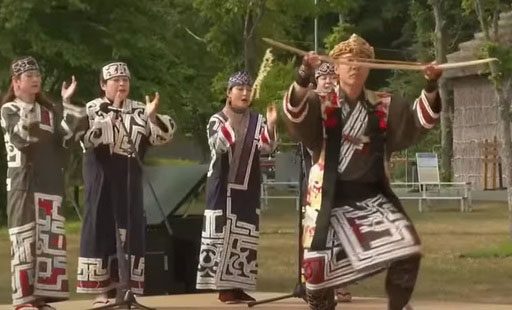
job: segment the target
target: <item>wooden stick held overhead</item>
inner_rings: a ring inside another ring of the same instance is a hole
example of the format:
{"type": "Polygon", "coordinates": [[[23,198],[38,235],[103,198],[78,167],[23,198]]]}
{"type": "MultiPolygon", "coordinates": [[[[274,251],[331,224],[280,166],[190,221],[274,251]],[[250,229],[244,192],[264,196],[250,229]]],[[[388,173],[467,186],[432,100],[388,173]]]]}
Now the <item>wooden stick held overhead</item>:
{"type": "MultiPolygon", "coordinates": [[[[342,59],[338,59],[334,62],[338,63],[350,65],[355,65],[372,69],[381,69],[402,70],[406,70],[423,71],[425,67],[430,64],[417,64],[413,63],[409,64],[391,63],[375,63],[371,62],[355,61],[351,59],[344,60],[342,59]]],[[[475,60],[469,61],[439,64],[436,64],[437,67],[443,70],[453,69],[478,65],[489,63],[495,61],[499,60],[496,58],[489,58],[485,59],[475,60]]]]}
{"type": "MultiPolygon", "coordinates": [[[[285,50],[298,55],[300,56],[304,56],[309,53],[307,52],[299,49],[271,39],[267,38],[262,38],[262,40],[270,45],[280,49],[285,50]]],[[[333,59],[327,55],[319,55],[320,59],[323,61],[327,62],[334,63],[333,59]]]]}
{"type": "MultiPolygon", "coordinates": [[[[330,56],[324,55],[318,55],[322,61],[333,63],[352,65],[374,69],[406,70],[423,71],[428,64],[417,62],[413,62],[390,60],[355,58],[338,59],[334,60],[330,56]]],[[[499,60],[496,58],[488,58],[469,61],[437,64],[437,67],[443,70],[447,70],[484,64],[499,60]]],[[[262,40],[271,45],[277,48],[291,52],[301,56],[308,54],[308,52],[299,49],[268,38],[263,38],[262,40]]]]}

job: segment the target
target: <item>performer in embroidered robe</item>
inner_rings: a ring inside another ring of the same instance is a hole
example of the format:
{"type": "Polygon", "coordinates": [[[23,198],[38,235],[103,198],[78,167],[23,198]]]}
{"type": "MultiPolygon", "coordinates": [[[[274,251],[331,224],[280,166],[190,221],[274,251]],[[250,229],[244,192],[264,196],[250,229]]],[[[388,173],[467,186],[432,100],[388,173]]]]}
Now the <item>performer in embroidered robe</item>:
{"type": "MultiPolygon", "coordinates": [[[[61,127],[62,113],[62,105],[53,105],[41,92],[41,75],[38,64],[33,57],[22,57],[13,61],[10,68],[11,78],[11,86],[2,101],[1,110],[1,120],[7,156],[7,204],[8,230],[11,246],[12,303],[15,309],[55,309],[46,303],[69,299],[68,286],[64,217],[61,204],[64,191],[64,158],[63,137],[66,131],[61,127]]],[[[75,89],[76,83],[74,79],[70,86],[63,85],[62,94],[64,101],[68,101],[75,89]]]]}
{"type": "MultiPolygon", "coordinates": [[[[420,259],[420,242],[417,232],[390,188],[386,170],[386,160],[392,152],[406,148],[414,143],[429,129],[433,128],[439,116],[441,105],[436,86],[442,71],[434,65],[427,66],[423,73],[428,80],[427,86],[412,105],[397,96],[366,90],[364,86],[369,69],[337,63],[338,85],[333,91],[322,94],[308,88],[310,78],[319,62],[319,56],[313,53],[305,56],[296,80],[282,102],[290,134],[310,149],[315,163],[310,172],[309,196],[310,208],[320,207],[310,248],[304,255],[303,269],[305,273],[308,299],[311,309],[335,309],[333,289],[370,276],[387,268],[386,289],[389,299],[389,310],[400,310],[407,304],[412,294],[418,272],[420,259]]],[[[374,58],[373,48],[363,39],[353,34],[349,40],[339,43],[329,54],[334,60],[342,58],[374,58]]]]}
{"type": "Polygon", "coordinates": [[[100,84],[105,96],[86,103],[86,111],[89,123],[82,140],[85,151],[83,161],[85,189],[85,213],[81,236],[80,255],[78,260],[77,283],[77,292],[98,294],[93,302],[95,307],[109,303],[108,292],[118,288],[117,298],[121,298],[123,288],[118,287],[119,280],[130,286],[135,294],[143,294],[144,280],[145,228],[146,224],[143,205],[142,168],[134,155],[142,159],[149,145],[160,145],[170,141],[176,126],[170,117],[156,113],[159,105],[159,93],[151,102],[146,95],[146,105],[128,98],[130,87],[130,73],[126,63],[114,62],[103,66],[101,73],[100,84]],[[124,257],[119,251],[126,253],[126,236],[128,232],[129,237],[131,266],[130,274],[125,276],[122,265],[129,262],[118,260],[116,256],[124,257]],[[118,252],[116,248],[118,244],[122,245],[118,252]],[[130,228],[127,232],[128,215],[130,228]],[[120,241],[116,240],[119,235],[120,241]]]}
{"type": "Polygon", "coordinates": [[[261,177],[259,157],[261,152],[268,153],[275,147],[277,111],[274,105],[267,107],[267,125],[263,116],[250,109],[251,79],[246,72],[238,72],[231,76],[228,83],[226,106],[210,118],[207,128],[208,141],[211,152],[211,163],[207,181],[207,197],[197,278],[197,288],[218,290],[220,302],[231,303],[243,302],[255,300],[242,290],[255,290],[257,273],[257,248],[259,236],[259,221],[261,177]]]}
{"type": "MultiPolygon", "coordinates": [[[[303,248],[308,251],[315,231],[317,215],[320,209],[322,170],[324,165],[323,160],[313,163],[311,156],[311,151],[306,151],[303,156],[310,162],[305,165],[310,169],[307,173],[308,178],[306,188],[306,203],[303,209],[303,248]]],[[[315,71],[315,83],[316,87],[315,91],[319,96],[323,96],[333,91],[337,84],[337,78],[334,65],[324,61],[315,71]]],[[[336,298],[338,302],[351,302],[352,298],[351,293],[343,287],[338,287],[335,291],[336,298]]]]}

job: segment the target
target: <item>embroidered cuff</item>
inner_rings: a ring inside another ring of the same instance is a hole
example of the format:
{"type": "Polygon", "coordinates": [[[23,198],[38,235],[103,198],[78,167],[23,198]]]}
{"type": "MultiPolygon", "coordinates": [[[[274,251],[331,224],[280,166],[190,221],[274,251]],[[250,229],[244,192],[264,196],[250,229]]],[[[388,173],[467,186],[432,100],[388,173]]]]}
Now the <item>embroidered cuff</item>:
{"type": "Polygon", "coordinates": [[[114,135],[112,119],[114,116],[112,111],[103,117],[98,117],[91,121],[90,130],[86,134],[84,139],[84,143],[86,147],[95,147],[101,144],[105,144],[109,145],[114,143],[114,135]]]}
{"type": "Polygon", "coordinates": [[[306,99],[302,100],[297,106],[293,106],[290,100],[293,91],[294,85],[292,84],[288,91],[283,99],[283,111],[290,121],[297,123],[303,121],[308,112],[309,108],[309,104],[308,104],[306,99]]]}
{"type": "Polygon", "coordinates": [[[168,142],[172,139],[176,126],[175,122],[167,115],[158,115],[156,116],[158,124],[153,123],[148,117],[148,120],[150,133],[149,140],[152,145],[159,145],[164,144],[168,142]]]}
{"type": "Polygon", "coordinates": [[[429,129],[433,128],[435,124],[439,118],[440,114],[433,111],[425,95],[425,91],[422,91],[421,95],[416,101],[414,105],[416,110],[418,119],[420,123],[424,128],[429,129]]]}
{"type": "Polygon", "coordinates": [[[224,144],[228,146],[230,146],[234,144],[235,140],[235,135],[233,130],[231,126],[227,123],[221,125],[219,133],[219,138],[225,142],[224,144]]]}

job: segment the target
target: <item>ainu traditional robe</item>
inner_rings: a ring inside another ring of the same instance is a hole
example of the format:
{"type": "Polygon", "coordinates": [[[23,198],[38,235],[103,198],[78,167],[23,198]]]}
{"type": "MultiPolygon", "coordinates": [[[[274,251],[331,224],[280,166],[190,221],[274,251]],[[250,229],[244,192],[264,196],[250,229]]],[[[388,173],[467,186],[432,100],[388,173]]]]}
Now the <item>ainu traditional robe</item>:
{"type": "Polygon", "coordinates": [[[7,205],[8,231],[11,244],[11,257],[12,297],[14,306],[39,300],[50,302],[60,301],[68,298],[68,284],[66,252],[66,243],[62,202],[64,190],[64,157],[63,138],[65,134],[65,128],[61,126],[62,114],[62,106],[48,108],[38,103],[30,104],[16,98],[14,101],[5,103],[1,108],[1,124],[3,129],[7,158],[7,205]]]}
{"type": "Polygon", "coordinates": [[[81,236],[80,255],[78,260],[77,281],[77,293],[104,293],[116,288],[119,280],[118,260],[116,254],[116,226],[126,254],[126,243],[128,212],[127,198],[129,201],[130,230],[129,237],[131,268],[129,275],[129,285],[134,293],[142,294],[144,286],[145,227],[146,223],[143,204],[142,168],[136,158],[132,156],[131,147],[128,137],[132,140],[137,154],[141,160],[149,146],[163,144],[171,141],[176,125],[170,117],[163,115],[157,115],[157,124],[152,123],[148,118],[144,104],[126,99],[120,112],[114,111],[106,98],[98,98],[86,104],[86,113],[88,121],[84,130],[74,130],[84,147],[83,170],[85,185],[85,213],[81,236]],[[119,118],[121,117],[129,133],[126,133],[119,118]],[[117,120],[113,117],[113,113],[118,113],[117,120]]]}
{"type": "Polygon", "coordinates": [[[261,184],[260,159],[260,152],[266,153],[271,152],[275,144],[275,133],[269,134],[264,118],[256,112],[248,111],[246,119],[238,137],[228,122],[227,116],[221,111],[210,118],[207,128],[208,140],[211,152],[211,163],[207,181],[207,194],[196,287],[200,289],[211,289],[215,290],[236,289],[255,290],[257,274],[257,249],[259,237],[260,191],[261,184]]]}
{"type": "MultiPolygon", "coordinates": [[[[418,141],[421,136],[434,126],[439,117],[440,107],[439,97],[429,104],[424,92],[411,104],[402,99],[389,94],[365,90],[356,104],[348,104],[339,88],[327,93],[318,93],[312,90],[301,100],[297,100],[292,86],[282,102],[290,134],[305,145],[312,154],[313,162],[309,175],[306,205],[304,215],[304,245],[305,249],[303,265],[307,288],[313,290],[346,285],[381,271],[394,262],[420,253],[420,240],[414,227],[397,198],[390,189],[386,160],[392,152],[404,149],[418,141]]],[[[410,285],[414,286],[415,274],[410,285]]]]}

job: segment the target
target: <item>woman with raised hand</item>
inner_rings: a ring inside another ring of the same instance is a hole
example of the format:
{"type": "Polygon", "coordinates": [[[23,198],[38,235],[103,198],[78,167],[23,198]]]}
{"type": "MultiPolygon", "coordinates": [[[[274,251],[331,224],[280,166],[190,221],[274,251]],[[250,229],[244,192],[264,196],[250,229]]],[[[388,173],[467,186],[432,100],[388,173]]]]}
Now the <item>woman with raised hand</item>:
{"type": "Polygon", "coordinates": [[[99,307],[110,303],[108,297],[116,293],[118,301],[123,297],[127,288],[134,293],[142,295],[144,287],[144,278],[145,230],[146,222],[143,207],[142,169],[140,162],[149,146],[166,144],[171,140],[176,126],[174,122],[169,116],[157,114],[160,98],[158,92],[151,101],[147,95],[145,104],[128,98],[131,84],[131,75],[127,65],[122,62],[111,62],[102,67],[100,78],[100,86],[104,95],[87,103],[86,108],[88,123],[84,134],[81,138],[84,149],[83,169],[85,188],[85,214],[82,228],[80,252],[78,261],[77,292],[97,294],[92,306],[99,307]],[[128,276],[123,269],[130,261],[131,269],[128,276]],[[129,261],[119,261],[118,257],[125,258],[125,253],[131,257],[129,261]],[[131,249],[127,249],[127,235],[131,249]]]}
{"type": "MultiPolygon", "coordinates": [[[[10,68],[11,84],[1,103],[1,123],[4,134],[8,168],[7,173],[7,207],[8,229],[11,247],[12,302],[14,309],[23,310],[42,309],[46,310],[55,309],[47,303],[68,299],[68,285],[66,251],[66,241],[62,203],[64,191],[63,158],[64,153],[63,142],[66,131],[62,124],[62,105],[56,105],[47,99],[41,89],[42,80],[39,65],[33,57],[19,57],[13,61],[10,68]]],[[[68,101],[77,86],[74,77],[69,87],[64,83],[62,89],[63,101],[68,101]]]]}
{"type": "Polygon", "coordinates": [[[261,186],[260,153],[270,153],[275,148],[277,112],[275,106],[271,105],[267,109],[266,122],[264,117],[250,108],[251,102],[252,80],[246,72],[237,72],[230,77],[228,83],[226,106],[211,117],[207,126],[208,142],[211,152],[211,163],[207,181],[207,197],[196,286],[200,289],[210,289],[219,291],[219,301],[226,303],[250,302],[254,299],[243,290],[255,290],[257,273],[257,249],[259,234],[260,190],[261,186]]]}

